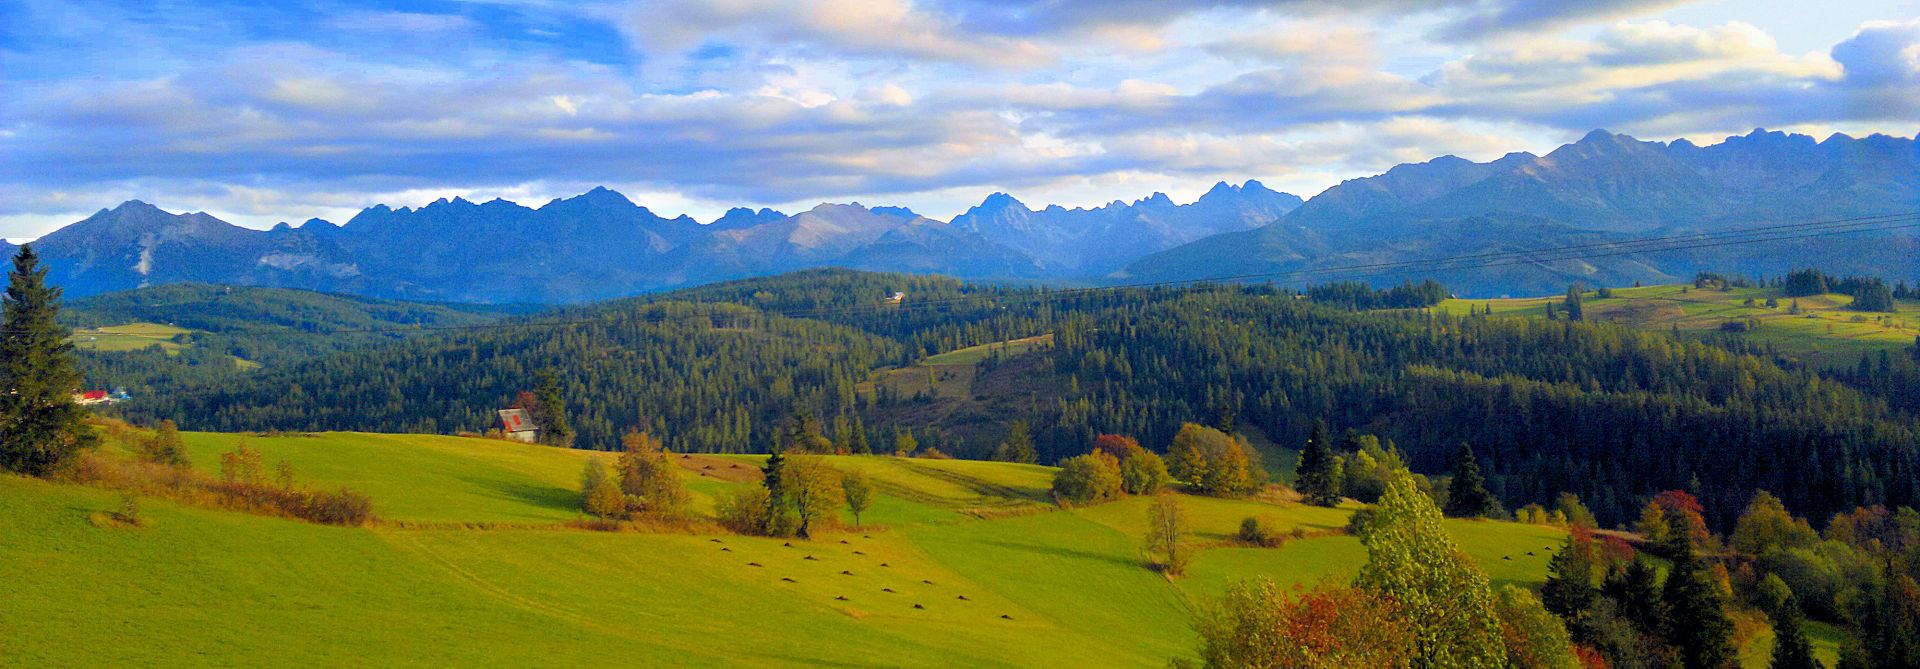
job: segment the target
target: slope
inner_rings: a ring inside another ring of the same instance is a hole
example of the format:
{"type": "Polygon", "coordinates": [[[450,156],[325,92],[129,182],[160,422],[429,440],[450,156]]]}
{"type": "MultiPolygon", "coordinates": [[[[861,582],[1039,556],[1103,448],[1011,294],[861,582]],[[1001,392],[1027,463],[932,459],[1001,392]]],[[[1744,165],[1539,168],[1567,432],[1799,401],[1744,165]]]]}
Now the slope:
{"type": "MultiPolygon", "coordinates": [[[[391,666],[475,666],[627,663],[684,666],[1158,666],[1193,649],[1187,611],[1229,579],[1267,573],[1290,582],[1350,572],[1356,546],[1342,537],[1294,541],[1283,549],[1206,549],[1192,579],[1169,582],[1143,567],[1139,554],[1140,501],[983,520],[962,512],[985,504],[1039,510],[1050,469],[1031,466],[871,457],[834,459],[835,466],[868,471],[883,491],[869,528],[806,542],[727,536],[585,532],[560,526],[568,475],[590,454],[474,439],[352,434],[285,436],[188,434],[196,463],[242,440],[293,465],[302,480],[321,485],[350,484],[372,492],[386,522],[367,528],[334,528],[147,500],[144,529],[96,527],[86,519],[92,510],[118,507],[115,492],[0,475],[0,578],[13,585],[0,634],[9,644],[0,663],[24,666],[181,666],[326,662],[391,666]],[[100,611],[114,611],[114,625],[99,624],[100,611]]],[[[1553,530],[1502,523],[1449,523],[1500,580],[1538,583],[1546,560],[1521,554],[1558,541],[1553,530]]],[[[1189,498],[1201,542],[1231,531],[1241,517],[1260,514],[1315,529],[1342,526],[1348,511],[1279,506],[1253,501],[1189,498]]],[[[696,489],[710,493],[730,484],[695,478],[696,489]]],[[[712,458],[756,466],[752,455],[712,458]]]]}

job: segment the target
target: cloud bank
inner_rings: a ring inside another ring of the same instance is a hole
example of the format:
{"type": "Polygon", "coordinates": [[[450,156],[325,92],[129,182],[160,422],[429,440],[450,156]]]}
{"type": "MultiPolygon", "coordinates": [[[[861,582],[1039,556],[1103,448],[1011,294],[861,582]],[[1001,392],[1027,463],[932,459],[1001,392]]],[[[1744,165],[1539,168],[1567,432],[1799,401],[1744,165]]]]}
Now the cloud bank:
{"type": "Polygon", "coordinates": [[[1758,126],[1912,134],[1920,124],[1920,18],[1866,16],[1825,50],[1790,53],[1775,36],[1736,15],[1706,26],[1668,21],[1671,0],[1578,3],[1471,0],[1460,2],[1273,0],[998,0],[663,0],[585,5],[528,2],[418,3],[401,12],[378,6],[24,1],[1,10],[0,67],[0,237],[33,237],[76,215],[133,196],[177,209],[204,209],[254,226],[317,215],[338,219],[376,201],[410,205],[444,196],[545,198],[613,184],[660,210],[709,217],[734,204],[801,206],[820,200],[896,201],[937,216],[952,215],[993,189],[1016,192],[1029,201],[1090,204],[1157,191],[1192,197],[1219,178],[1254,178],[1303,194],[1402,162],[1450,153],[1486,159],[1511,150],[1542,150],[1598,127],[1655,138],[1709,138],[1758,126]]]}

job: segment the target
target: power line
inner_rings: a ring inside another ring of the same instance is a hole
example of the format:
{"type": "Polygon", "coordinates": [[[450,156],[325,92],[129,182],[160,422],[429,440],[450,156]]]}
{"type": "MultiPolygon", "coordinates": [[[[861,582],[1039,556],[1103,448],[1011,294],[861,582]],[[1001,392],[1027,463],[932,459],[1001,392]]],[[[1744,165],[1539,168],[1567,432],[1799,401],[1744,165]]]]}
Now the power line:
{"type": "MultiPolygon", "coordinates": [[[[1061,300],[1101,292],[1239,282],[1262,279],[1272,282],[1334,277],[1361,278],[1418,271],[1445,272],[1763,243],[1920,227],[1920,212],[1904,212],[1828,220],[1760,226],[1728,230],[1496,252],[1488,252],[1398,261],[1117,284],[1080,288],[1035,290],[1021,293],[980,293],[940,299],[912,300],[896,305],[874,304],[780,310],[758,310],[759,314],[795,318],[834,314],[929,309],[969,302],[993,301],[1005,304],[1025,299],[1043,301],[1061,300]]],[[[365,335],[500,330],[520,328],[556,328],[616,322],[612,317],[599,316],[590,318],[533,320],[451,325],[388,326],[368,328],[241,330],[215,331],[211,334],[240,337],[365,335]]],[[[101,334],[130,336],[170,336],[178,332],[124,330],[101,334]]]]}

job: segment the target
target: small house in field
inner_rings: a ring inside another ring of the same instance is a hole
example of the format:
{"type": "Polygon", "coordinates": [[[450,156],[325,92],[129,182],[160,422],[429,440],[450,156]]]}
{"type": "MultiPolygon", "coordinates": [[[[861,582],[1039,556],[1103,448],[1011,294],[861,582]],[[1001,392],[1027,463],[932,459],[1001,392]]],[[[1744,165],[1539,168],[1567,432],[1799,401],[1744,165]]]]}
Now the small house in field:
{"type": "Polygon", "coordinates": [[[502,432],[510,439],[526,443],[535,443],[537,435],[537,427],[526,409],[513,408],[498,410],[502,432]]]}
{"type": "Polygon", "coordinates": [[[103,390],[75,392],[72,396],[73,401],[77,404],[82,405],[96,405],[113,403],[114,399],[107,391],[103,390]]]}

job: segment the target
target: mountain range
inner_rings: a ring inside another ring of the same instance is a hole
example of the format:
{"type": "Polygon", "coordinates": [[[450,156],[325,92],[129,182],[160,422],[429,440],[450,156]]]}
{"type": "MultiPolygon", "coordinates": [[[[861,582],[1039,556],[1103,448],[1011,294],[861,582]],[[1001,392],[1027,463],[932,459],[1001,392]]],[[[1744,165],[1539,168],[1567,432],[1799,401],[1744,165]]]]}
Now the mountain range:
{"type": "Polygon", "coordinates": [[[1418,260],[1586,244],[1920,210],[1920,141],[1881,135],[1826,138],[1759,130],[1709,146],[1655,142],[1599,131],[1542,156],[1518,152],[1481,164],[1449,155],[1339,184],[1306,201],[1255,182],[1218,184],[1192,204],[1176,204],[1164,194],[1092,208],[1031,207],[1001,192],[945,223],[899,207],[825,203],[798,214],[738,208],[705,225],[686,216],[665,218],[604,187],[532,208],[500,199],[482,203],[446,198],[420,208],[371,206],[342,224],[316,219],[263,231],[234,226],[205,213],[173,214],[134,199],[37,239],[55,281],[74,297],[179,281],[288,287],[388,298],[469,302],[578,302],[813,267],[944,274],[968,279],[1073,282],[1187,280],[1232,275],[1281,273],[1280,278],[1345,278],[1329,270],[1381,263],[1415,264],[1364,278],[1381,283],[1434,275],[1466,295],[1552,292],[1575,280],[1601,286],[1667,280],[1705,270],[1773,275],[1800,266],[1905,279],[1920,278],[1920,247],[1911,231],[1899,231],[1549,261],[1512,261],[1445,271],[1420,266],[1418,260]]]}

